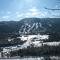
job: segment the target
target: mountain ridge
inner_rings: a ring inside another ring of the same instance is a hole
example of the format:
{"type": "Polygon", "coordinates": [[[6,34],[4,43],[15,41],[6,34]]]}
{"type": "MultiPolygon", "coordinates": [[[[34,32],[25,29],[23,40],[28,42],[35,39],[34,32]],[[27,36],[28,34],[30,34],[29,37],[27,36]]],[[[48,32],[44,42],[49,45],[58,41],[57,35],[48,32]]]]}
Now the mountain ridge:
{"type": "MultiPolygon", "coordinates": [[[[60,32],[60,27],[59,29],[60,23],[60,18],[25,18],[19,21],[10,21],[6,22],[8,21],[0,22],[0,33],[7,33],[18,32],[21,28],[22,25],[26,25],[27,22],[30,26],[31,25],[34,23],[37,24],[38,22],[38,26],[40,22],[41,23],[40,26],[42,24],[44,28],[45,28],[52,31],[52,30],[60,32]],[[49,25],[49,26],[48,27],[48,25],[49,25]]],[[[48,32],[50,32],[49,30],[48,32]]]]}

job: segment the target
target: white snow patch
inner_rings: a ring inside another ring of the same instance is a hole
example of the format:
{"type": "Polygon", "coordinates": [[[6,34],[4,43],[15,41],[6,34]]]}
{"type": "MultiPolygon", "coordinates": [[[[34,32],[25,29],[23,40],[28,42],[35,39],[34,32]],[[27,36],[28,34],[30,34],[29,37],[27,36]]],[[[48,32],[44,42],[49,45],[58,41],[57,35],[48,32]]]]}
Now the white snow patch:
{"type": "Polygon", "coordinates": [[[23,40],[30,40],[34,38],[43,39],[41,40],[46,39],[50,38],[49,37],[49,35],[22,35],[21,37],[17,37],[22,39],[21,40],[25,41],[23,40]]]}
{"type": "Polygon", "coordinates": [[[8,42],[10,42],[14,40],[15,39],[12,39],[8,38],[8,42]]]}
{"type": "Polygon", "coordinates": [[[46,39],[50,38],[49,37],[49,35],[41,35],[37,34],[39,35],[24,35],[21,37],[17,37],[24,41],[26,40],[26,42],[20,47],[23,48],[27,48],[27,46],[31,46],[29,45],[33,44],[37,46],[41,46],[40,41],[46,39]],[[37,39],[34,39],[35,37],[37,39]],[[33,41],[34,40],[34,43],[33,41]]]}
{"type": "Polygon", "coordinates": [[[60,42],[45,42],[47,43],[42,43],[50,46],[58,46],[60,43],[60,42]]]}

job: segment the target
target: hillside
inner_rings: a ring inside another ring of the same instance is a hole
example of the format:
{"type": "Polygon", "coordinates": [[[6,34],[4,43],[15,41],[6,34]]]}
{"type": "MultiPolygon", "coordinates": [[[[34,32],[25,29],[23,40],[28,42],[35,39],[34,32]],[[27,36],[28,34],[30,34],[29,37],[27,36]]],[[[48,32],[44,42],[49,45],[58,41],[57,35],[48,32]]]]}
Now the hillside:
{"type": "Polygon", "coordinates": [[[9,22],[6,21],[0,22],[0,33],[14,33],[19,31],[20,29],[20,32],[33,32],[31,33],[36,32],[55,32],[53,31],[58,32],[60,32],[60,27],[59,29],[60,23],[60,18],[26,18],[24,19],[23,19],[19,21],[7,21],[9,22]]]}
{"type": "Polygon", "coordinates": [[[45,42],[59,41],[60,41],[60,27],[59,29],[60,25],[60,18],[26,18],[24,19],[23,19],[19,21],[7,21],[9,22],[6,21],[0,22],[0,46],[8,46],[12,45],[21,44],[21,41],[23,44],[23,40],[22,42],[21,39],[17,39],[17,37],[19,37],[21,35],[27,34],[31,35],[35,35],[39,34],[44,35],[49,35],[49,39],[44,41],[45,42]],[[13,41],[9,42],[8,39],[13,39],[13,41]],[[19,43],[19,41],[20,41],[20,42],[19,43]]]}

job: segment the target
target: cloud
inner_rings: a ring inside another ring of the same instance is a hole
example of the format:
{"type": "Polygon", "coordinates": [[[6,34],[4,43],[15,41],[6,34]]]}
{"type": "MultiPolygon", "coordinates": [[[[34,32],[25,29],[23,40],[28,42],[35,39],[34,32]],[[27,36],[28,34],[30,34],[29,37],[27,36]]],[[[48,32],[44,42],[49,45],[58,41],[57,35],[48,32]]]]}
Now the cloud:
{"type": "Polygon", "coordinates": [[[46,11],[42,11],[40,10],[35,7],[34,7],[30,9],[29,8],[27,12],[23,13],[21,13],[17,11],[16,13],[16,17],[19,18],[23,18],[28,17],[26,18],[35,17],[43,18],[48,17],[48,12],[46,11]]]}
{"type": "Polygon", "coordinates": [[[0,13],[3,14],[11,14],[11,12],[9,11],[1,11],[0,13]]]}
{"type": "Polygon", "coordinates": [[[11,12],[9,11],[7,11],[7,14],[11,14],[11,12]]]}
{"type": "Polygon", "coordinates": [[[17,17],[22,17],[24,15],[22,14],[17,14],[17,17]]]}
{"type": "Polygon", "coordinates": [[[30,9],[29,8],[29,12],[26,12],[25,17],[36,17],[45,18],[47,16],[48,12],[45,11],[43,12],[35,7],[34,7],[30,9]]]}
{"type": "Polygon", "coordinates": [[[21,13],[17,11],[16,14],[20,14],[21,13]]]}
{"type": "Polygon", "coordinates": [[[7,19],[11,16],[4,16],[1,18],[6,19],[7,19]]]}
{"type": "Polygon", "coordinates": [[[16,17],[18,18],[23,16],[24,14],[19,12],[18,10],[16,13],[16,17]]]}
{"type": "Polygon", "coordinates": [[[35,7],[32,8],[28,10],[32,12],[37,12],[39,10],[35,7]]]}
{"type": "Polygon", "coordinates": [[[28,12],[26,14],[25,12],[25,17],[28,17],[32,15],[30,14],[32,13],[28,12]]]}
{"type": "Polygon", "coordinates": [[[19,18],[24,17],[24,13],[16,12],[15,14],[16,18],[19,18]]]}
{"type": "Polygon", "coordinates": [[[25,13],[25,17],[34,17],[35,16],[36,17],[39,13],[37,8],[35,7],[34,7],[30,9],[29,8],[28,12],[25,13]]]}

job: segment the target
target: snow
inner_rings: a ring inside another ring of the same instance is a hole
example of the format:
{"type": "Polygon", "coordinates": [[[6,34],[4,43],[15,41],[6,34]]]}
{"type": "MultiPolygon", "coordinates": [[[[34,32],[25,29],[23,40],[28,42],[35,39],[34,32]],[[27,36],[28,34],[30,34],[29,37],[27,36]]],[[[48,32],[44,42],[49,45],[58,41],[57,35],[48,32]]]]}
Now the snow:
{"type": "Polygon", "coordinates": [[[36,30],[38,27],[38,23],[36,23],[36,30]]]}
{"type": "Polygon", "coordinates": [[[35,23],[29,28],[28,32],[34,28],[35,24],[35,23]]]}
{"type": "Polygon", "coordinates": [[[12,39],[8,38],[8,42],[10,42],[14,40],[15,39],[12,39]]]}
{"type": "Polygon", "coordinates": [[[31,43],[35,46],[33,47],[38,47],[42,46],[40,42],[41,41],[36,41],[31,43]]]}
{"type": "Polygon", "coordinates": [[[31,46],[29,45],[34,44],[34,46],[41,46],[40,41],[44,39],[48,39],[49,37],[49,35],[41,35],[37,34],[39,35],[27,35],[20,37],[22,41],[23,39],[23,41],[26,40],[26,42],[20,47],[23,48],[27,48],[27,46],[31,46]],[[34,38],[38,38],[37,39],[33,39],[34,38]],[[33,42],[32,40],[33,40],[35,41],[33,42]]]}
{"type": "Polygon", "coordinates": [[[52,27],[52,25],[50,24],[47,25],[50,27],[52,27]]]}
{"type": "Polygon", "coordinates": [[[23,35],[20,37],[16,37],[19,38],[24,41],[26,40],[26,42],[25,43],[21,45],[11,46],[3,48],[3,52],[7,52],[17,50],[21,49],[26,48],[29,46],[31,46],[31,43],[34,47],[38,47],[42,46],[42,44],[43,43],[43,45],[55,46],[59,45],[60,43],[60,42],[43,42],[43,41],[43,40],[48,39],[49,39],[49,35],[43,35],[37,34],[39,35],[23,35]],[[41,42],[41,40],[42,42],[41,44],[41,42]]]}
{"type": "MultiPolygon", "coordinates": [[[[42,42],[41,44],[40,41],[31,42],[30,40],[28,41],[22,45],[12,46],[3,48],[3,52],[8,52],[17,50],[25,48],[27,48],[28,45],[29,47],[32,43],[34,46],[34,47],[38,47],[42,46],[42,42]],[[19,47],[18,48],[18,46],[19,46],[19,47]]],[[[43,45],[54,46],[58,46],[60,43],[60,42],[46,42],[44,43],[43,44],[43,45]]]]}
{"type": "Polygon", "coordinates": [[[40,24],[39,22],[40,26],[41,28],[42,26],[41,22],[40,24]]]}
{"type": "Polygon", "coordinates": [[[49,35],[41,35],[37,34],[39,35],[22,35],[21,37],[17,37],[24,41],[26,40],[26,42],[20,47],[23,48],[27,48],[27,46],[31,46],[29,45],[34,44],[36,46],[41,46],[40,41],[44,39],[48,39],[49,37],[49,35]],[[32,41],[33,39],[34,41],[35,42],[32,41]],[[37,39],[34,39],[35,38],[37,39]],[[39,41],[38,42],[38,40],[39,40],[39,41]]]}
{"type": "Polygon", "coordinates": [[[21,58],[18,56],[14,56],[16,57],[11,57],[11,59],[6,58],[8,59],[4,58],[6,59],[0,59],[3,60],[44,60],[44,57],[27,57],[23,58],[25,57],[21,58]]]}
{"type": "Polygon", "coordinates": [[[39,27],[43,29],[39,31],[45,31],[47,29],[42,26],[42,23],[36,22],[38,23],[36,23],[30,24],[26,23],[23,25],[21,27],[19,31],[19,33],[25,33],[23,32],[28,33],[32,30],[34,31],[39,30],[39,27]]]}
{"type": "Polygon", "coordinates": [[[36,38],[44,40],[42,39],[48,39],[49,37],[49,35],[22,35],[21,37],[17,37],[22,39],[21,40],[25,41],[23,40],[30,40],[36,37],[36,38]]]}
{"type": "Polygon", "coordinates": [[[3,51],[1,52],[9,52],[11,50],[9,49],[3,48],[3,51]]]}
{"type": "MultiPolygon", "coordinates": [[[[45,57],[41,56],[43,57],[25,57],[21,58],[18,56],[14,56],[16,57],[11,57],[11,59],[10,58],[0,59],[0,60],[46,60],[45,57]]],[[[47,58],[50,58],[52,60],[60,60],[60,57],[58,56],[48,56],[50,57],[46,56],[47,60],[50,60],[47,58]]]]}
{"type": "Polygon", "coordinates": [[[46,44],[50,46],[58,46],[60,43],[60,42],[47,42],[42,44],[46,44]]]}

